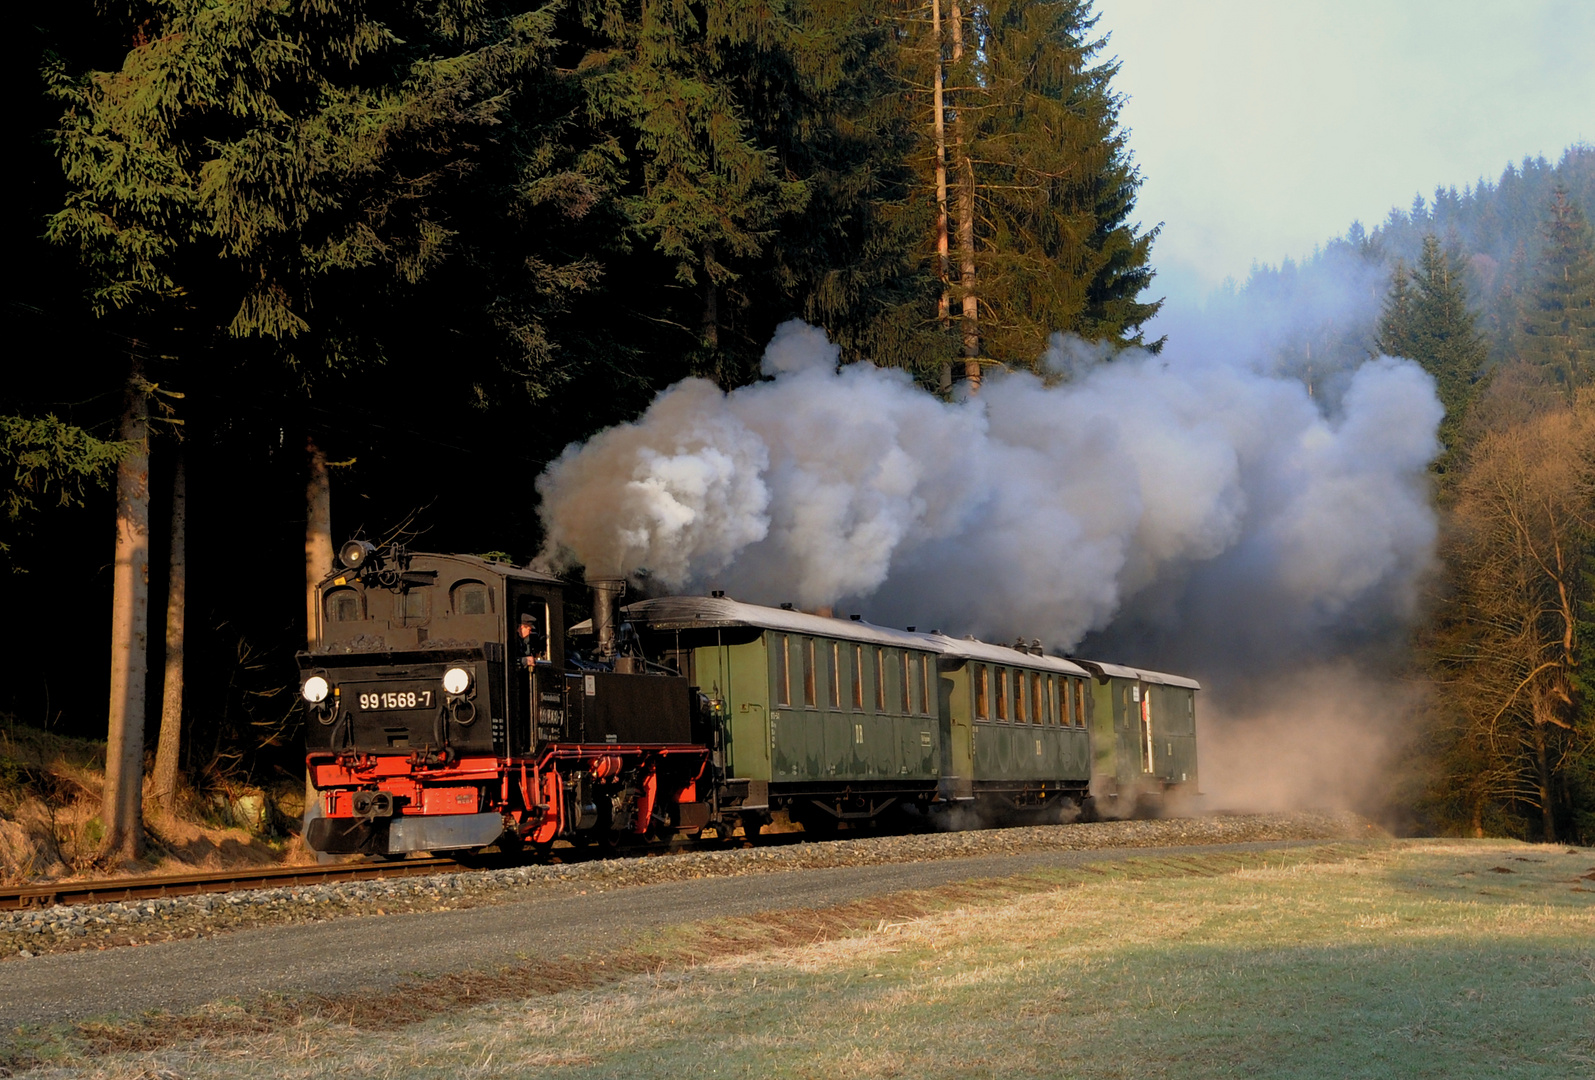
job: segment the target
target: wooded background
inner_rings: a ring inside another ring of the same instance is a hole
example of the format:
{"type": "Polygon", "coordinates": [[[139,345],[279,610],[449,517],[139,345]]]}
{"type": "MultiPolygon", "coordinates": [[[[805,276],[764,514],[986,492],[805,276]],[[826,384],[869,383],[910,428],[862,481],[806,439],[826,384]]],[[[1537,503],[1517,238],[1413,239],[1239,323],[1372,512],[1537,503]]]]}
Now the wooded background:
{"type": "MultiPolygon", "coordinates": [[[[1139,178],[1118,118],[1115,71],[1084,0],[818,0],[504,3],[186,2],[30,5],[24,62],[12,65],[16,173],[9,246],[24,267],[8,302],[19,345],[0,409],[6,512],[0,524],[12,643],[2,707],[18,722],[99,738],[111,730],[107,852],[136,850],[145,765],[157,791],[297,768],[293,653],[303,645],[307,533],[529,558],[540,544],[533,479],[566,443],[636,414],[659,389],[693,373],[729,388],[752,380],[773,327],[794,316],[822,325],[850,361],[905,368],[931,392],[962,393],[994,365],[1034,370],[1050,333],[1146,348],[1155,232],[1133,219],[1139,178]]],[[[1414,798],[1425,828],[1595,838],[1595,764],[1588,653],[1595,278],[1585,209],[1595,195],[1595,153],[1577,146],[1554,165],[1537,159],[1459,193],[1449,188],[1330,244],[1307,263],[1259,268],[1228,302],[1290,308],[1350,264],[1378,283],[1380,317],[1325,316],[1278,348],[1277,370],[1321,389],[1378,349],[1414,358],[1435,374],[1447,412],[1435,494],[1448,526],[1429,616],[1414,642],[1414,671],[1436,688],[1414,798]]]]}

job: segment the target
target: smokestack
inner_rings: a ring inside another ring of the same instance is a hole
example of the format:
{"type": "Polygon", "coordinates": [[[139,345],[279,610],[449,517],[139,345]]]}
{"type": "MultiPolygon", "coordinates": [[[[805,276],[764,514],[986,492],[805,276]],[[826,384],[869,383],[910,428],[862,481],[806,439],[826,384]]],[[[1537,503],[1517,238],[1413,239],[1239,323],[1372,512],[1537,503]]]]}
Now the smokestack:
{"type": "Polygon", "coordinates": [[[588,581],[592,597],[592,622],[597,641],[598,658],[607,661],[615,658],[619,602],[626,590],[626,580],[622,578],[601,578],[588,581]]]}

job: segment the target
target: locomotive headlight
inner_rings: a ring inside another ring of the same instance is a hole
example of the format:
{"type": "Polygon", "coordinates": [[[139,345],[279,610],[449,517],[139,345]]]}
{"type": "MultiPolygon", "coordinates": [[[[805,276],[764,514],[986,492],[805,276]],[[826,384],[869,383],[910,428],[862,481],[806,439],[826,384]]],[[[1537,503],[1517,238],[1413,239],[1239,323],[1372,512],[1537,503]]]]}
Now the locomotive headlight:
{"type": "Polygon", "coordinates": [[[470,672],[465,668],[456,666],[448,669],[443,676],[442,683],[445,690],[448,694],[455,695],[463,694],[469,690],[472,681],[470,672]]]}
{"type": "Polygon", "coordinates": [[[371,543],[361,540],[350,540],[341,547],[339,553],[339,559],[345,567],[351,570],[357,570],[375,553],[376,549],[371,543]]]}
{"type": "Polygon", "coordinates": [[[324,701],[329,693],[329,685],[326,679],[319,675],[313,675],[303,683],[302,695],[305,700],[312,704],[318,704],[324,701]]]}

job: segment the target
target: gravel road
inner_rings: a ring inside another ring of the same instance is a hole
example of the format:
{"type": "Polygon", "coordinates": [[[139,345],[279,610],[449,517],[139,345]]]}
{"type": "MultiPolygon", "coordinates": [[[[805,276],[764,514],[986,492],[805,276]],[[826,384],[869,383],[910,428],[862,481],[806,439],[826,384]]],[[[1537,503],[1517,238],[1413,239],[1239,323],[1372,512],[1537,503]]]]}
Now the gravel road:
{"type": "MultiPolygon", "coordinates": [[[[0,963],[0,1027],[185,1010],[216,1000],[296,993],[338,994],[388,990],[405,975],[424,977],[592,952],[591,941],[618,949],[632,934],[720,915],[727,917],[774,910],[822,907],[907,890],[1127,858],[1186,853],[1267,851],[1366,832],[1364,823],[1326,818],[1311,828],[1275,821],[1273,828],[1248,827],[1234,832],[1315,833],[1310,837],[1224,843],[1193,835],[1157,846],[1141,845],[1080,850],[1077,832],[1066,842],[1045,835],[1081,829],[1078,825],[982,834],[988,841],[967,852],[957,843],[937,856],[887,858],[881,845],[907,837],[718,853],[733,865],[678,865],[679,879],[657,858],[616,872],[614,863],[586,864],[543,875],[536,889],[505,887],[492,903],[274,925],[138,947],[72,951],[0,963]],[[745,873],[742,863],[762,869],[745,873]]],[[[701,853],[676,857],[703,863],[701,853]]],[[[560,867],[522,868],[554,872],[560,867]]]]}

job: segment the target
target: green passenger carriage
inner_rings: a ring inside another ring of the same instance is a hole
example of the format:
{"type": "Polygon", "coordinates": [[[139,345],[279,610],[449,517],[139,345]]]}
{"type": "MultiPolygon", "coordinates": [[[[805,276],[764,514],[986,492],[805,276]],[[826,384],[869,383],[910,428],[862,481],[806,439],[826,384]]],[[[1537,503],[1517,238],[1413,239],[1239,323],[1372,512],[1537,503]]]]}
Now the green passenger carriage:
{"type": "Polygon", "coordinates": [[[1099,793],[1108,812],[1129,813],[1140,798],[1180,787],[1195,791],[1194,680],[1047,655],[1038,644],[1010,646],[881,627],[863,621],[748,604],[717,596],[671,597],[636,602],[623,611],[648,654],[662,656],[707,696],[724,718],[725,737],[719,764],[741,803],[748,826],[782,812],[814,833],[903,811],[923,816],[964,806],[990,821],[1071,815],[1099,793]]]}

